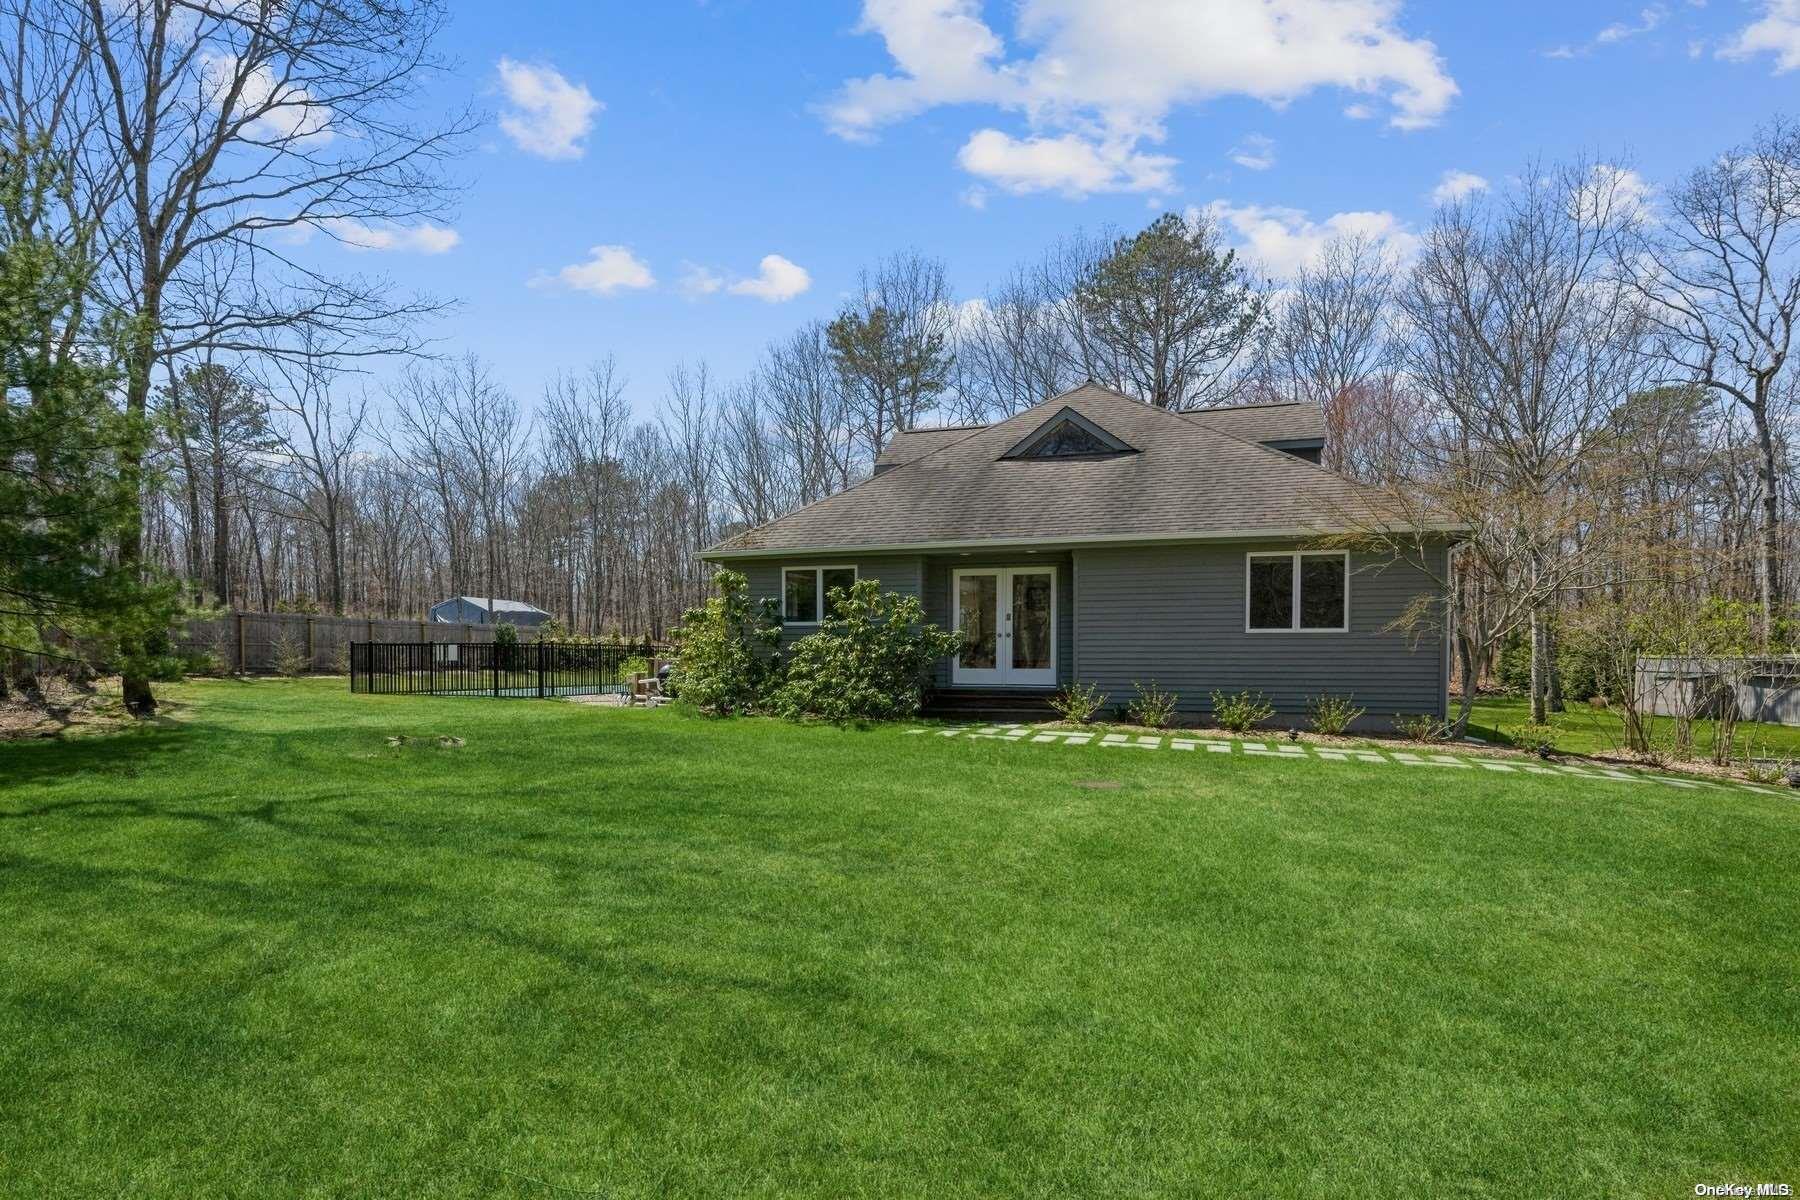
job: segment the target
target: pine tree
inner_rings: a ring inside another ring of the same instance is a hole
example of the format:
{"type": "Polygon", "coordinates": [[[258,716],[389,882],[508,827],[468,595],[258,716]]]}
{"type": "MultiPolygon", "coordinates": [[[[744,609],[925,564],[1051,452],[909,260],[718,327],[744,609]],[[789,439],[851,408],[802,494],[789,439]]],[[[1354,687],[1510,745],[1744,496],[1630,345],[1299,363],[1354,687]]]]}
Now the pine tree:
{"type": "Polygon", "coordinates": [[[127,419],[114,402],[120,379],[116,349],[119,331],[90,321],[84,302],[92,279],[85,229],[70,219],[66,173],[43,150],[0,131],[0,342],[0,646],[18,667],[24,655],[42,654],[120,669],[155,670],[178,610],[173,585],[120,565],[117,550],[121,533],[137,515],[131,474],[119,470],[121,456],[142,454],[149,436],[144,421],[127,419]]]}

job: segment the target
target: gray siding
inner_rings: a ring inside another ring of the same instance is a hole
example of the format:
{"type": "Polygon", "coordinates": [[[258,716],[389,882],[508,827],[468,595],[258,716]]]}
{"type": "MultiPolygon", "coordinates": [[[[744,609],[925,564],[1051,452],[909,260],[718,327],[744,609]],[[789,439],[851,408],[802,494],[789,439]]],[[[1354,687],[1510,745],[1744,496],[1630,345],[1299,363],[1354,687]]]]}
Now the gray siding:
{"type": "MultiPolygon", "coordinates": [[[[1323,692],[1352,695],[1367,711],[1364,727],[1387,727],[1395,714],[1428,713],[1445,716],[1446,643],[1441,628],[1426,636],[1384,631],[1420,595],[1438,591],[1431,573],[1361,554],[1351,554],[1349,631],[1345,633],[1246,633],[1246,552],[1283,549],[1284,545],[1237,545],[1084,549],[1074,552],[1077,585],[1073,603],[1080,680],[1098,685],[1117,703],[1134,696],[1133,680],[1154,681],[1179,695],[1183,713],[1210,716],[1210,692],[1262,691],[1276,707],[1280,723],[1302,721],[1308,697],[1323,692]]],[[[1431,570],[1442,576],[1444,549],[1435,550],[1431,570]]]]}
{"type": "MultiPolygon", "coordinates": [[[[1058,683],[1066,684],[1074,680],[1075,646],[1075,606],[1072,559],[1068,553],[997,555],[989,556],[973,552],[970,556],[935,557],[925,560],[925,585],[924,602],[927,621],[946,629],[952,628],[951,583],[954,570],[966,568],[1054,566],[1056,570],[1057,641],[1056,654],[1058,683]]],[[[946,659],[938,664],[933,675],[933,685],[942,689],[950,686],[950,662],[946,659]]]]}
{"type": "MultiPolygon", "coordinates": [[[[725,564],[746,573],[752,598],[774,597],[779,602],[782,594],[781,574],[784,568],[831,565],[855,565],[859,579],[877,579],[885,591],[918,596],[921,590],[923,560],[921,556],[816,556],[797,555],[791,558],[759,560],[741,564],[725,564]]],[[[784,649],[795,640],[815,631],[816,625],[784,626],[781,645],[784,649]]]]}

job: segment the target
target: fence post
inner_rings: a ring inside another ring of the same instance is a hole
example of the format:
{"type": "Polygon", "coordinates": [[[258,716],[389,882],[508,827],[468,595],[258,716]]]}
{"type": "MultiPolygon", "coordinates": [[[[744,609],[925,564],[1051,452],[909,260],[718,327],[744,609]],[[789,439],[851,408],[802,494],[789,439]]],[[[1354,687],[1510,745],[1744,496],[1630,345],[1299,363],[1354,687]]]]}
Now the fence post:
{"type": "Polygon", "coordinates": [[[313,619],[310,615],[305,618],[305,650],[307,661],[307,668],[309,672],[316,669],[314,642],[314,624],[313,619]]]}
{"type": "Polygon", "coordinates": [[[540,641],[536,642],[537,652],[537,693],[539,699],[544,698],[545,694],[544,642],[540,641]]]}

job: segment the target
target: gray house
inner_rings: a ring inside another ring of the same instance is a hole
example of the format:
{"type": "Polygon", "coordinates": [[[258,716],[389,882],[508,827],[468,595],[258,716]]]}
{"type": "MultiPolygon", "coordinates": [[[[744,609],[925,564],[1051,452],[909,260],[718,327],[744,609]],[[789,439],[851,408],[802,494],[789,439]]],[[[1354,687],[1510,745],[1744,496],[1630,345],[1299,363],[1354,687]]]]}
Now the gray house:
{"type": "Polygon", "coordinates": [[[919,595],[929,620],[964,634],[964,649],[936,667],[933,712],[990,714],[1035,712],[1056,688],[1074,682],[1097,685],[1119,704],[1150,680],[1178,695],[1184,716],[1208,717],[1211,693],[1256,690],[1268,695],[1283,725],[1303,719],[1308,698],[1323,692],[1353,696],[1370,728],[1387,727],[1397,713],[1447,715],[1447,639],[1393,627],[1421,597],[1441,606],[1447,554],[1458,530],[1447,523],[1422,532],[1423,553],[1406,559],[1326,546],[1331,536],[1401,524],[1380,494],[1318,465],[1327,431],[1316,405],[1263,405],[1172,413],[1089,383],[993,425],[911,431],[895,436],[864,483],[709,548],[706,559],[745,572],[754,595],[781,597],[786,641],[816,628],[830,588],[873,577],[886,589],[919,595]]]}
{"type": "Polygon", "coordinates": [[[429,609],[429,619],[436,623],[511,624],[523,630],[534,629],[551,618],[551,614],[523,601],[484,597],[458,596],[437,603],[429,609]]]}

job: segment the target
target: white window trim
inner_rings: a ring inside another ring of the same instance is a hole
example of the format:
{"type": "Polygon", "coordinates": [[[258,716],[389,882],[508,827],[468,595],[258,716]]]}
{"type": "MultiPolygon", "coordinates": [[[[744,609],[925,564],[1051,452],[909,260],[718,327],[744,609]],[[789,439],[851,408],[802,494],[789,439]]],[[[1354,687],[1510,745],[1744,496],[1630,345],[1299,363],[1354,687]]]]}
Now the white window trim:
{"type": "Polygon", "coordinates": [[[819,625],[825,614],[825,588],[823,582],[823,572],[837,570],[850,570],[853,575],[853,582],[860,578],[856,565],[851,563],[818,565],[800,564],[781,567],[779,576],[782,620],[784,626],[809,627],[819,625]],[[819,615],[818,619],[807,621],[788,618],[785,608],[786,598],[786,575],[790,572],[810,571],[814,573],[815,591],[815,610],[819,615]]]}
{"type": "Polygon", "coordinates": [[[1351,592],[1349,555],[1348,551],[1284,551],[1280,552],[1248,552],[1245,559],[1245,580],[1244,625],[1246,634],[1265,635],[1314,634],[1347,634],[1351,592]],[[1306,558],[1339,558],[1344,564],[1343,624],[1337,627],[1301,627],[1301,561],[1306,558]],[[1258,559],[1290,559],[1293,564],[1292,575],[1291,626],[1285,628],[1253,627],[1251,621],[1251,563],[1258,559]]]}

